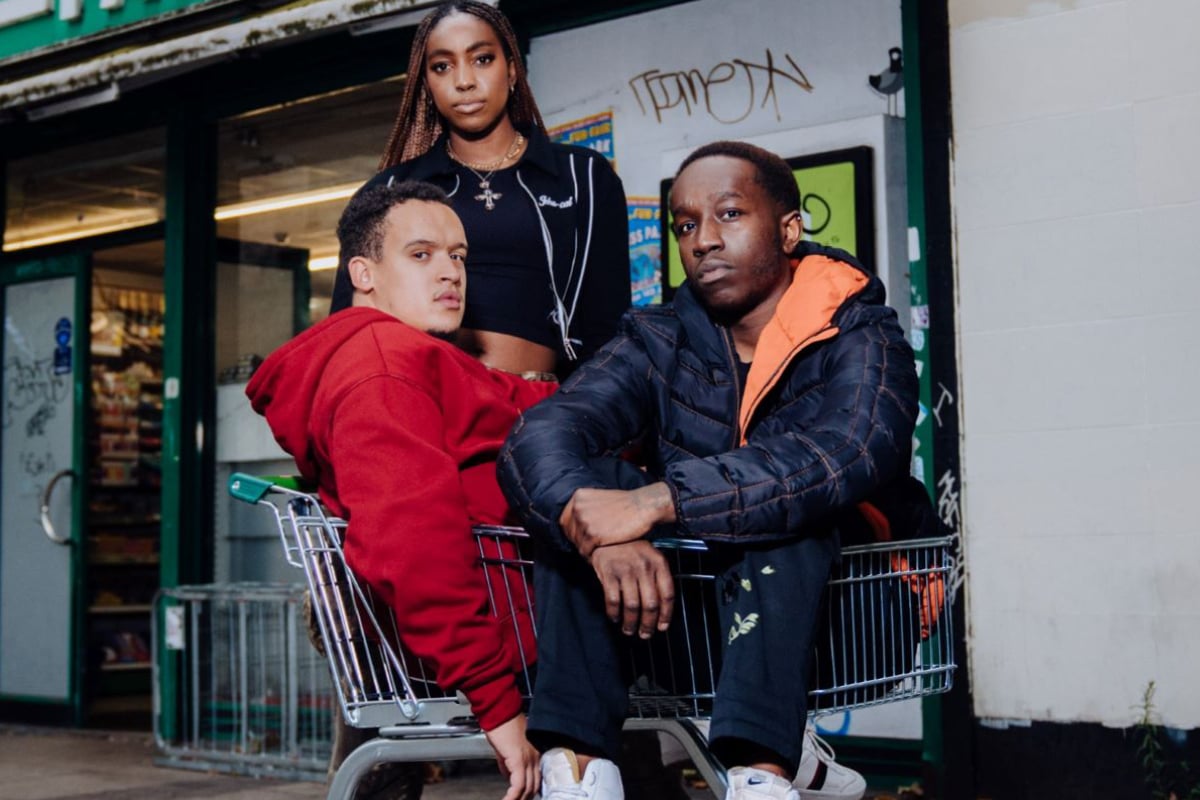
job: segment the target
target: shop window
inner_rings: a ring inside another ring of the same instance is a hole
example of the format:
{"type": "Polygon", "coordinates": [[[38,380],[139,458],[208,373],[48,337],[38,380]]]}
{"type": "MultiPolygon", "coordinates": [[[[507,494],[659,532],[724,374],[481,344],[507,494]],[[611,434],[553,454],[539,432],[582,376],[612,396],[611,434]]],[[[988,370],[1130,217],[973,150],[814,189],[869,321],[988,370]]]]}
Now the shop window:
{"type": "Polygon", "coordinates": [[[165,134],[164,129],[153,129],[133,134],[96,141],[8,162],[3,250],[13,251],[129,229],[161,221],[164,216],[165,134]]]}
{"type": "Polygon", "coordinates": [[[308,322],[316,322],[327,314],[337,256],[336,222],[350,194],[374,173],[397,110],[404,82],[394,79],[333,92],[247,113],[219,123],[217,225],[220,247],[219,287],[218,332],[229,341],[218,341],[218,370],[228,379],[236,380],[254,356],[263,356],[294,334],[293,321],[277,310],[307,309],[308,322]],[[296,286],[272,270],[290,270],[298,259],[308,274],[309,298],[291,302],[296,286]],[[238,324],[238,318],[249,318],[254,325],[238,324]]]}
{"type": "Polygon", "coordinates": [[[163,290],[164,245],[161,239],[147,242],[93,251],[91,278],[90,360],[90,418],[87,457],[86,559],[87,563],[85,643],[89,725],[148,725],[151,708],[150,610],[158,586],[161,527],[161,464],[163,425],[163,337],[166,308],[163,290]]]}
{"type": "Polygon", "coordinates": [[[375,173],[404,88],[401,80],[388,80],[259,110],[221,121],[218,130],[217,262],[215,367],[217,371],[216,477],[214,578],[219,581],[298,580],[298,576],[281,558],[276,531],[254,509],[229,499],[223,490],[230,474],[239,471],[257,474],[288,474],[296,467],[278,446],[263,420],[250,409],[243,387],[258,363],[302,328],[327,316],[337,258],[336,223],[350,195],[375,173]]]}

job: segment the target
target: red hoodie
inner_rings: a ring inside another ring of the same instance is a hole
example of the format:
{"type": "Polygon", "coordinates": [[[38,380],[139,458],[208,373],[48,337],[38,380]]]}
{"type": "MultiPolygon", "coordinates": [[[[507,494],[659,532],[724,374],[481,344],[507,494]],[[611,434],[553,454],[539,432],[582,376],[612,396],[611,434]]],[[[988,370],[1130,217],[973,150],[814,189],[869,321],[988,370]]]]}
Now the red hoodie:
{"type": "MultiPolygon", "coordinates": [[[[254,409],[265,416],[279,444],[294,457],[302,477],[317,484],[325,506],[349,522],[344,549],[350,567],[395,611],[405,648],[434,667],[441,688],[464,691],[482,728],[489,730],[517,715],[521,703],[514,672],[520,663],[511,626],[489,613],[487,592],[470,525],[509,522],[508,506],[497,485],[494,462],[501,445],[521,411],[554,392],[555,384],[529,382],[509,374],[489,369],[456,348],[373,308],[351,308],[333,315],[268,356],[246,388],[254,409]]],[[[523,634],[529,655],[533,640],[523,634]]]]}

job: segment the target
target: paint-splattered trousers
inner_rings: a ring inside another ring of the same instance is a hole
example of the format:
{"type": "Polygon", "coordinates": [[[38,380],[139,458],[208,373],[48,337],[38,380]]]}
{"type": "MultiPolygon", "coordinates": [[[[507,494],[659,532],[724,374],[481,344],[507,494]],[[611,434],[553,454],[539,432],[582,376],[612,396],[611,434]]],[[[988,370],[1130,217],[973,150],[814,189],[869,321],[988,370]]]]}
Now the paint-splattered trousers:
{"type": "MultiPolygon", "coordinates": [[[[744,547],[718,545],[707,556],[716,584],[719,629],[689,637],[693,648],[706,646],[705,640],[720,639],[713,657],[719,664],[710,743],[719,758],[744,741],[777,754],[795,770],[799,763],[806,720],[806,697],[821,600],[839,546],[833,534],[744,547]]],[[[537,672],[529,721],[530,739],[541,748],[575,740],[593,754],[615,759],[620,752],[620,731],[628,709],[628,690],[635,678],[625,651],[631,642],[605,614],[601,585],[592,568],[580,556],[542,548],[536,553],[534,573],[536,619],[539,635],[537,672]]],[[[688,620],[693,630],[704,627],[702,620],[688,620]]],[[[684,624],[677,614],[671,628],[684,624]]]]}

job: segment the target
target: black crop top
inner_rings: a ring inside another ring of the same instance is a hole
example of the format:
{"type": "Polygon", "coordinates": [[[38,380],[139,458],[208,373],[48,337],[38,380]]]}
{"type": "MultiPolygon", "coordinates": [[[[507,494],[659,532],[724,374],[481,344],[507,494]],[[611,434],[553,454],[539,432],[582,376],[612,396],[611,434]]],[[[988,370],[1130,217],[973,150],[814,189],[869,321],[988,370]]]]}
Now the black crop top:
{"type": "MultiPolygon", "coordinates": [[[[479,178],[448,157],[445,134],[424,155],[379,172],[366,186],[405,180],[426,180],[453,194],[452,205],[461,216],[468,238],[466,328],[510,334],[553,347],[558,355],[556,370],[561,379],[616,333],[619,319],[630,304],[630,286],[627,211],[623,187],[609,164],[596,151],[550,142],[541,128],[527,129],[528,148],[516,166],[492,175],[491,190],[503,196],[493,199],[496,207],[489,213],[480,199],[479,178]],[[558,313],[557,291],[565,313],[558,313]]],[[[336,274],[331,311],[351,306],[354,291],[344,266],[336,274]]]]}
{"type": "Polygon", "coordinates": [[[494,172],[489,181],[493,210],[487,210],[479,176],[464,166],[456,165],[458,184],[450,197],[468,235],[466,307],[462,324],[464,328],[512,335],[556,350],[560,331],[551,316],[555,303],[547,278],[546,255],[539,218],[530,199],[518,181],[515,166],[494,172]]]}

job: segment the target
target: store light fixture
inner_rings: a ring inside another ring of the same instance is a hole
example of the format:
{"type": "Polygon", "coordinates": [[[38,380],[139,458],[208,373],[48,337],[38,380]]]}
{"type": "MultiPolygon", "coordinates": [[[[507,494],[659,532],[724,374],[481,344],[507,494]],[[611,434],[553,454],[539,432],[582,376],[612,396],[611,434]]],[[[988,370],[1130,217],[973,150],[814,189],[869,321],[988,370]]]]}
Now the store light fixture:
{"type": "Polygon", "coordinates": [[[361,182],[354,182],[321,189],[220,206],[216,210],[214,218],[218,221],[243,217],[347,199],[361,186],[361,182]]]}
{"type": "Polygon", "coordinates": [[[5,242],[2,251],[8,252],[26,249],[136,228],[159,221],[158,212],[148,211],[147,212],[123,219],[117,222],[99,224],[41,235],[33,235],[5,242]]]}
{"type": "Polygon", "coordinates": [[[310,259],[308,263],[308,271],[323,271],[338,268],[339,259],[337,255],[328,256],[310,259]]]}
{"type": "MultiPolygon", "coordinates": [[[[215,210],[214,219],[221,221],[348,199],[360,186],[361,182],[353,182],[320,189],[219,206],[215,210]]],[[[148,209],[118,222],[93,225],[42,235],[34,235],[5,242],[2,249],[6,252],[15,251],[131,229],[160,221],[161,217],[157,211],[148,209]]],[[[331,265],[327,258],[313,259],[310,263],[310,269],[328,269],[336,267],[336,255],[331,265]],[[312,263],[321,263],[319,267],[312,267],[312,263]]]]}

